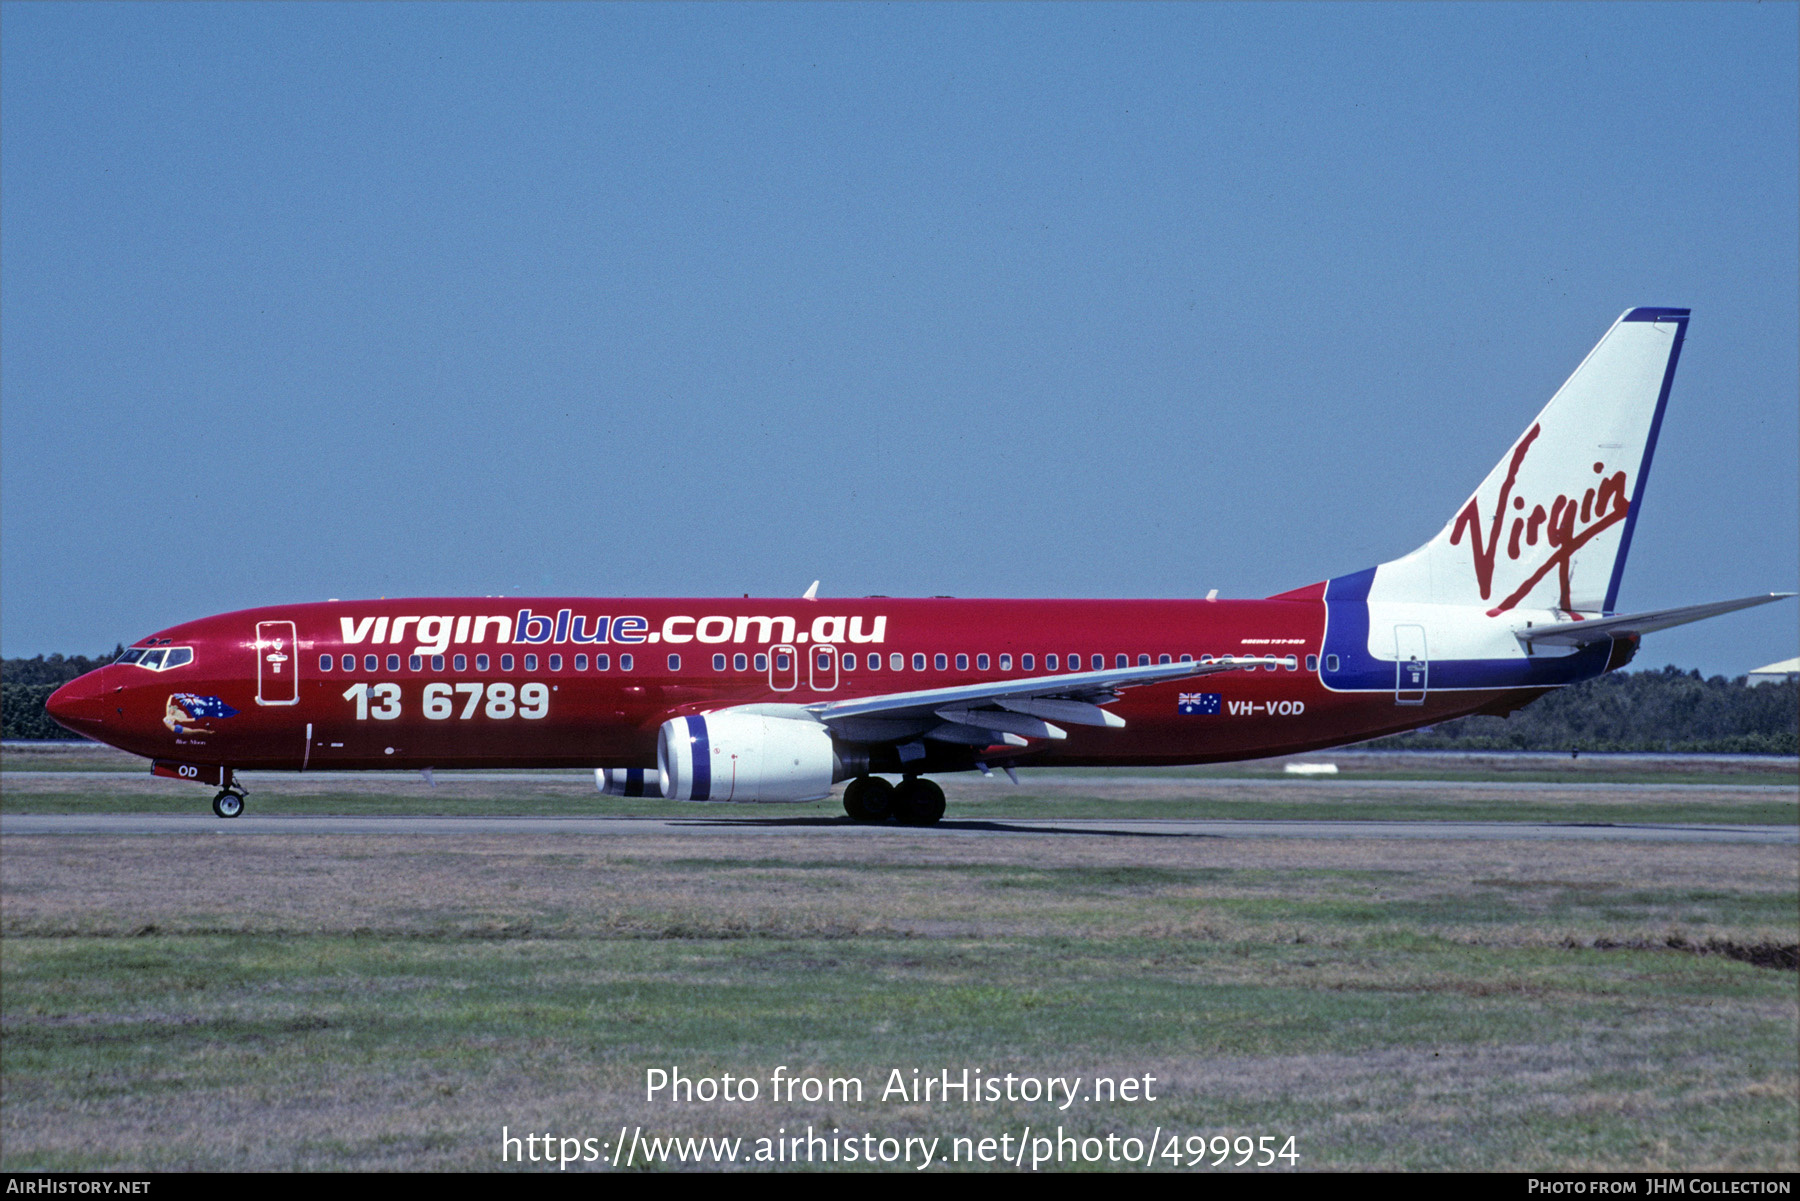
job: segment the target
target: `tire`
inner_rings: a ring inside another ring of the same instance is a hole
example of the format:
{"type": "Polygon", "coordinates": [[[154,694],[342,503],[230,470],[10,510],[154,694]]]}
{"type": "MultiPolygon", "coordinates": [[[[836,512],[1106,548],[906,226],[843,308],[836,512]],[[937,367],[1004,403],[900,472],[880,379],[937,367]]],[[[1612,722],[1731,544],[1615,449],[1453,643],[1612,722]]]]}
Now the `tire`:
{"type": "Polygon", "coordinates": [[[213,810],[218,817],[224,819],[232,819],[241,815],[244,809],[244,799],[240,794],[227,790],[217,794],[213,801],[213,810]]]}
{"type": "Polygon", "coordinates": [[[886,820],[892,812],[895,787],[882,777],[864,776],[852,780],[843,793],[843,802],[846,814],[858,823],[874,823],[886,820]]]}
{"type": "Polygon", "coordinates": [[[943,817],[946,807],[944,795],[940,787],[931,781],[920,777],[913,777],[906,780],[895,789],[894,810],[897,820],[902,824],[912,826],[927,826],[935,824],[943,817]]]}

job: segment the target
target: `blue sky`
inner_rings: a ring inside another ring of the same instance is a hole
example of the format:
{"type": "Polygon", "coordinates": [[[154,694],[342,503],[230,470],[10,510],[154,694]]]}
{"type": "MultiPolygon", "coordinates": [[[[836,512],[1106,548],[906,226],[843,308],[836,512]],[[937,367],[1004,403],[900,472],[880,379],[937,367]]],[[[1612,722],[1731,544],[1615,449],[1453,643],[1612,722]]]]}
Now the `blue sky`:
{"type": "MultiPolygon", "coordinates": [[[[297,600],[399,594],[796,595],[817,577],[824,595],[1261,596],[1401,555],[1434,534],[1621,310],[1641,304],[1695,309],[1619,604],[1644,609],[1800,586],[1800,7],[1767,5],[830,5],[6,5],[0,6],[0,646],[6,655],[94,651],[202,613],[297,600]]],[[[1638,661],[1735,674],[1796,652],[1797,606],[1790,602],[1654,636],[1638,661]]]]}

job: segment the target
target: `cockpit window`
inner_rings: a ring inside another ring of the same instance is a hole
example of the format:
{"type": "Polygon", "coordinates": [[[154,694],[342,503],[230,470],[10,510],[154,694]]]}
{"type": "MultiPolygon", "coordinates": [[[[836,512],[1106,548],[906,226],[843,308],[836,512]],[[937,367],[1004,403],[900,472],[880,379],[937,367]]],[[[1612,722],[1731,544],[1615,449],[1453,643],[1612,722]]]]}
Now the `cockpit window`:
{"type": "Polygon", "coordinates": [[[192,663],[194,658],[192,647],[180,647],[162,648],[133,648],[124,652],[115,662],[121,664],[133,664],[154,671],[167,670],[192,663]]]}

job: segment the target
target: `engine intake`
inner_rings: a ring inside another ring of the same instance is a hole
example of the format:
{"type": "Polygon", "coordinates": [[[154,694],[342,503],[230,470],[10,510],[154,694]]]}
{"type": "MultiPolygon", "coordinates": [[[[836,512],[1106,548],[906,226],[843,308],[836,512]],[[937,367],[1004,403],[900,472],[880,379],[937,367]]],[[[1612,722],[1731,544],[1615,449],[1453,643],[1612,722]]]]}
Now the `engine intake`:
{"type": "Polygon", "coordinates": [[[664,723],[659,732],[657,755],[662,797],[679,800],[757,802],[799,802],[827,797],[840,769],[830,730],[816,720],[728,710],[676,718],[664,723]]]}

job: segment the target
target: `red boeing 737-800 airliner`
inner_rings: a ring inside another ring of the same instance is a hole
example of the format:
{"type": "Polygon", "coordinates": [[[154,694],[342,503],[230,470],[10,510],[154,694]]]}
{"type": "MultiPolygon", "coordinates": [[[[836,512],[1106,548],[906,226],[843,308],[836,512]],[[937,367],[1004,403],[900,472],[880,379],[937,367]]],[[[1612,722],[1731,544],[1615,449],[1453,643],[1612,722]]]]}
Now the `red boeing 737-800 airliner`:
{"type": "Polygon", "coordinates": [[[1348,743],[1473,713],[1507,714],[1546,692],[1623,666],[1645,633],[1791,595],[1773,594],[1649,613],[1615,615],[1616,598],[1689,311],[1640,307],[1622,316],[1434,539],[1401,559],[1260,600],[1137,601],[904,599],[820,600],[525,599],[419,599],[293,604],[204,618],[141,639],[113,663],[64,686],[48,700],[50,714],[69,729],[152,759],[155,774],[214,785],[219,817],[243,811],[242,770],[592,767],[604,793],[701,801],[819,800],[845,779],[844,806],[851,818],[929,824],[943,815],[943,793],[926,774],[995,767],[1190,764],[1277,755],[1348,743]]]}

